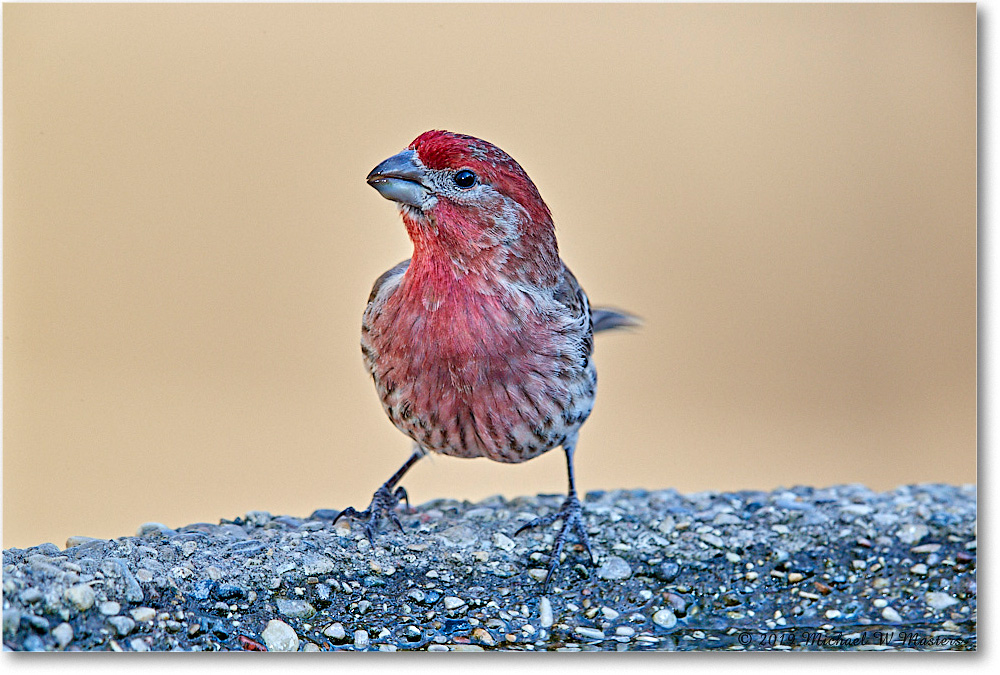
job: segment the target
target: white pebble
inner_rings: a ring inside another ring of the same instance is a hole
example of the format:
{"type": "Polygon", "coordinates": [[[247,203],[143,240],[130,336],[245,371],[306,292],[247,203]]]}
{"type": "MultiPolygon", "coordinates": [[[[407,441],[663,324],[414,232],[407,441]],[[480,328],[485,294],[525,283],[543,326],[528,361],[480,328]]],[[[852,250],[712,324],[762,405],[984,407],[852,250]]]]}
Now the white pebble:
{"type": "Polygon", "coordinates": [[[342,624],[337,622],[328,626],[323,632],[324,635],[333,639],[338,640],[342,639],[346,636],[346,632],[342,624]]]}
{"type": "Polygon", "coordinates": [[[890,622],[895,623],[901,623],[902,619],[901,615],[893,608],[887,606],[882,610],[881,615],[884,619],[890,622]]]}
{"type": "Polygon", "coordinates": [[[950,594],[942,592],[929,592],[925,594],[925,601],[927,605],[936,610],[942,610],[953,605],[958,604],[959,601],[950,594]]]}
{"type": "Polygon", "coordinates": [[[504,534],[499,532],[495,532],[493,538],[493,542],[496,547],[509,552],[515,548],[516,544],[513,540],[504,534]]]}
{"type": "Polygon", "coordinates": [[[545,580],[548,575],[548,571],[545,569],[536,568],[532,568],[527,571],[529,576],[536,581],[541,582],[545,580]]]}
{"type": "Polygon", "coordinates": [[[61,649],[66,647],[72,640],[74,633],[72,626],[68,623],[62,622],[51,631],[53,636],[56,640],[57,645],[61,649]]]}
{"type": "Polygon", "coordinates": [[[904,543],[909,544],[915,544],[925,537],[929,534],[929,529],[924,524],[907,524],[900,528],[896,533],[897,538],[904,543]]]}
{"type": "Polygon", "coordinates": [[[611,556],[605,560],[596,573],[599,578],[609,580],[621,580],[629,578],[632,573],[630,566],[625,560],[617,556],[611,556]]]}
{"type": "Polygon", "coordinates": [[[461,598],[454,596],[446,596],[443,600],[444,607],[449,610],[457,609],[465,605],[465,601],[461,598]]]}
{"type": "Polygon", "coordinates": [[[368,632],[362,629],[360,629],[354,632],[354,649],[361,650],[367,649],[370,643],[370,638],[368,632]]]}
{"type": "Polygon", "coordinates": [[[71,602],[78,610],[84,611],[93,606],[95,599],[95,594],[92,588],[86,584],[78,584],[68,588],[64,594],[65,598],[71,602]]]}
{"type": "Polygon", "coordinates": [[[274,619],[269,621],[261,635],[269,651],[280,651],[293,652],[298,650],[299,644],[299,639],[294,630],[286,623],[280,620],[274,619]]]}
{"type": "Polygon", "coordinates": [[[576,627],[574,632],[585,638],[599,640],[606,639],[603,631],[594,628],[586,627],[576,627]]]}
{"type": "Polygon", "coordinates": [[[548,598],[543,596],[539,602],[539,621],[541,626],[545,628],[552,626],[554,620],[552,607],[548,598]]]}
{"type": "Polygon", "coordinates": [[[150,622],[154,620],[156,613],[154,609],[147,607],[140,607],[131,610],[129,612],[133,619],[138,622],[150,622]]]}
{"type": "Polygon", "coordinates": [[[121,607],[119,603],[114,601],[106,601],[100,605],[99,610],[101,613],[107,616],[113,616],[119,614],[121,607]]]}
{"type": "Polygon", "coordinates": [[[674,613],[671,610],[663,608],[654,613],[652,618],[653,622],[665,629],[671,629],[676,625],[677,619],[674,613]]]}

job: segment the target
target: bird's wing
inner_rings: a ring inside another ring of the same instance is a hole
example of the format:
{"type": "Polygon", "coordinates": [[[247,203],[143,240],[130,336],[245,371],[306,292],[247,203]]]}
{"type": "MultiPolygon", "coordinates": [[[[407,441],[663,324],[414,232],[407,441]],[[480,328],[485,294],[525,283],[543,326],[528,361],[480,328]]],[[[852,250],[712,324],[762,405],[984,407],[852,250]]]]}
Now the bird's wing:
{"type": "Polygon", "coordinates": [[[586,294],[570,270],[565,267],[565,274],[562,282],[557,288],[554,295],[555,299],[568,308],[574,317],[590,314],[592,323],[592,332],[596,333],[621,327],[630,327],[639,326],[643,323],[640,318],[626,311],[611,307],[590,307],[586,294]]]}
{"type": "Polygon", "coordinates": [[[565,274],[553,294],[553,298],[567,309],[568,325],[577,327],[575,332],[583,336],[582,346],[585,356],[592,354],[593,346],[591,312],[587,295],[573,274],[568,267],[564,267],[565,274]]]}
{"type": "Polygon", "coordinates": [[[573,274],[568,267],[564,267],[565,273],[562,280],[555,289],[553,295],[554,299],[568,310],[571,316],[582,319],[589,311],[589,302],[586,294],[573,274]]]}
{"type": "Polygon", "coordinates": [[[398,284],[410,263],[410,259],[406,259],[385,272],[377,278],[373,285],[371,292],[368,298],[369,305],[381,295],[383,290],[391,293],[398,284]]]}

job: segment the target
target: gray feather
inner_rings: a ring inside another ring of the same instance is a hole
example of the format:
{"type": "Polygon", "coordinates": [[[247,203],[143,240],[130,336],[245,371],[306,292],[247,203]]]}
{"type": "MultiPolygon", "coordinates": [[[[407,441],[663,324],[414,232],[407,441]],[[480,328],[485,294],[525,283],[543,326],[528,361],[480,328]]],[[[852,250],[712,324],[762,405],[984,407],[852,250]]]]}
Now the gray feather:
{"type": "Polygon", "coordinates": [[[639,317],[619,309],[608,307],[595,307],[592,311],[593,331],[596,333],[601,331],[614,329],[622,327],[638,326],[642,323],[639,317]]]}

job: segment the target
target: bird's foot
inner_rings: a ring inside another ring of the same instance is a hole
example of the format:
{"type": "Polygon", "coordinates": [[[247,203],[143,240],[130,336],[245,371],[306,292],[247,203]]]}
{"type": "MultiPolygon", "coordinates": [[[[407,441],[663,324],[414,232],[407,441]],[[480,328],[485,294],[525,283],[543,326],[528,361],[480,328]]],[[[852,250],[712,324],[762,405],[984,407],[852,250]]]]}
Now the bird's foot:
{"type": "Polygon", "coordinates": [[[560,561],[560,556],[568,534],[570,530],[575,531],[593,565],[594,559],[583,518],[583,512],[581,504],[575,493],[570,493],[564,502],[559,511],[533,520],[522,526],[515,532],[515,536],[526,530],[541,526],[549,525],[558,520],[562,520],[562,525],[554,543],[550,564],[543,587],[543,593],[546,592],[560,561]]]}
{"type": "Polygon", "coordinates": [[[401,533],[405,531],[395,509],[401,500],[405,501],[408,509],[410,505],[406,491],[402,486],[393,489],[389,484],[383,484],[374,494],[370,505],[363,511],[359,511],[352,507],[348,507],[344,510],[333,520],[333,525],[342,517],[367,521],[365,525],[365,531],[370,543],[374,544],[374,539],[378,531],[378,527],[383,517],[388,517],[399,529],[401,533]]]}

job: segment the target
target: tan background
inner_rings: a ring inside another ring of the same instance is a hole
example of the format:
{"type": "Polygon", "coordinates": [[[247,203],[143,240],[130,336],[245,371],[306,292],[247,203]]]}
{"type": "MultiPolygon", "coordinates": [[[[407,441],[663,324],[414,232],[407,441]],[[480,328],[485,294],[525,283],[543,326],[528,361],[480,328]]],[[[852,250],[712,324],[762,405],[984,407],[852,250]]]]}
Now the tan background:
{"type": "MultiPolygon", "coordinates": [[[[581,489],[670,486],[689,491],[863,482],[879,490],[917,481],[974,482],[976,474],[976,9],[970,5],[579,6],[4,6],[4,547],[63,541],[69,535],[118,536],[151,519],[175,526],[262,509],[305,516],[317,507],[360,506],[409,453],[408,441],[386,420],[359,358],[359,321],[372,280],[410,252],[394,207],[364,184],[366,172],[429,127],[463,131],[494,141],[523,163],[555,213],[562,252],[596,303],[616,303],[646,317],[641,332],[599,337],[600,399],[578,447],[578,476],[581,489]]],[[[405,483],[415,501],[564,491],[564,458],[555,452],[518,467],[440,457],[417,466],[405,483]]]]}

